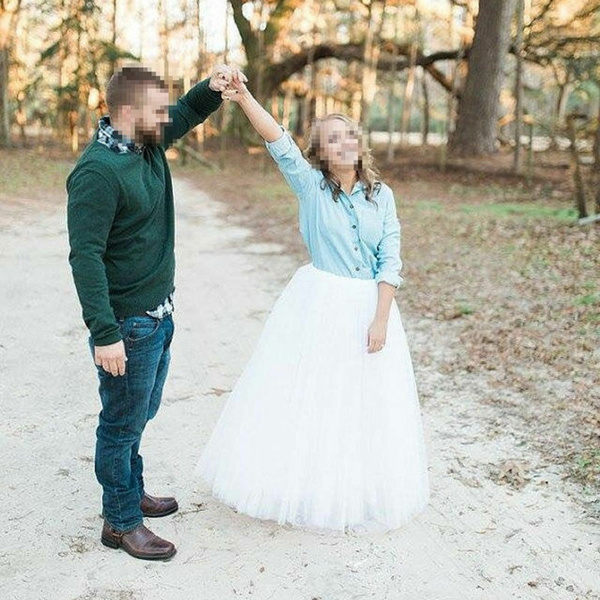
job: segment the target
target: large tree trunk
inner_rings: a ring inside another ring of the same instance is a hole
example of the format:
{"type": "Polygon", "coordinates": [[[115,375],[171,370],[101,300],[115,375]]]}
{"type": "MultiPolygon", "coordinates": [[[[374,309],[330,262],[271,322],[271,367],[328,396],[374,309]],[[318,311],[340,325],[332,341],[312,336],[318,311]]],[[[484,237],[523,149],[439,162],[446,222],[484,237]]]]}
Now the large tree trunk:
{"type": "MultiPolygon", "coordinates": [[[[249,87],[262,104],[275,92],[279,86],[288,77],[280,78],[275,84],[268,80],[266,70],[269,64],[269,58],[273,47],[281,37],[285,35],[289,29],[293,12],[302,4],[302,0],[279,0],[269,14],[266,5],[262,3],[254,9],[250,21],[243,13],[244,0],[229,0],[233,18],[241,38],[247,61],[246,69],[249,80],[249,87]]],[[[307,65],[306,61],[302,66],[307,65]]]]}
{"type": "Polygon", "coordinates": [[[459,102],[458,117],[456,129],[450,140],[450,149],[453,154],[463,156],[476,156],[495,152],[496,147],[497,123],[500,92],[503,79],[503,68],[509,44],[511,19],[514,9],[515,0],[480,0],[474,39],[469,58],[469,69],[464,91],[459,102]]]}

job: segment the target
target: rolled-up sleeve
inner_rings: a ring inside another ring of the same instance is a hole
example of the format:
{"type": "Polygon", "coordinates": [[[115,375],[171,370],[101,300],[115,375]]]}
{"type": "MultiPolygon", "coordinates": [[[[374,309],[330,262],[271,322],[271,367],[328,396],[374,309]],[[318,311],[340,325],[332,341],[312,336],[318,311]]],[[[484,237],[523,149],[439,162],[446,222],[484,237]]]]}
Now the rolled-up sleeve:
{"type": "Polygon", "coordinates": [[[385,282],[397,288],[399,288],[403,281],[400,273],[402,266],[402,262],[400,258],[400,250],[401,228],[397,215],[395,202],[393,193],[386,185],[385,211],[382,238],[378,246],[377,257],[377,271],[375,279],[377,283],[385,282]]]}
{"type": "Polygon", "coordinates": [[[311,197],[314,193],[318,173],[304,157],[300,149],[293,139],[289,132],[282,127],[282,136],[273,142],[266,142],[267,149],[290,186],[300,200],[311,197]]]}

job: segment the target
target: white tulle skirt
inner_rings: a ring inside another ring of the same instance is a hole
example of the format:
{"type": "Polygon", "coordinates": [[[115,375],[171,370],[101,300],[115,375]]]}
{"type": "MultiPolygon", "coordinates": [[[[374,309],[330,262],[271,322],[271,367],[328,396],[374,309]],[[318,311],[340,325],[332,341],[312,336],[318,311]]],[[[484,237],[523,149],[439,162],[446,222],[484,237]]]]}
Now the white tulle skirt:
{"type": "Polygon", "coordinates": [[[363,531],[384,531],[402,526],[426,506],[429,496],[427,464],[419,404],[411,360],[397,304],[392,302],[386,345],[379,353],[367,354],[367,332],[376,310],[378,293],[376,281],[348,278],[321,271],[310,264],[299,268],[272,308],[254,352],[229,397],[198,463],[198,474],[209,484],[213,497],[249,516],[310,528],[363,531]]]}

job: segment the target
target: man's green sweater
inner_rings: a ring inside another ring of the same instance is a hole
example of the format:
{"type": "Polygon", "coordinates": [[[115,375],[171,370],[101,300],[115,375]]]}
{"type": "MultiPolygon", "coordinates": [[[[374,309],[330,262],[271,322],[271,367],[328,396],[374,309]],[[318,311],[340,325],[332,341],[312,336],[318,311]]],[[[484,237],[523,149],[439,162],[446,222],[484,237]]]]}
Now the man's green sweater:
{"type": "Polygon", "coordinates": [[[141,314],[158,306],[174,289],[175,256],[174,251],[174,208],[172,182],[164,149],[207,118],[221,103],[221,95],[208,87],[208,79],[197,84],[170,109],[171,122],[165,131],[161,145],[145,146],[140,154],[134,152],[118,153],[95,139],[84,151],[67,180],[68,201],[67,212],[70,249],[69,259],[85,322],[96,346],[117,343],[121,338],[117,317],[141,314]]]}

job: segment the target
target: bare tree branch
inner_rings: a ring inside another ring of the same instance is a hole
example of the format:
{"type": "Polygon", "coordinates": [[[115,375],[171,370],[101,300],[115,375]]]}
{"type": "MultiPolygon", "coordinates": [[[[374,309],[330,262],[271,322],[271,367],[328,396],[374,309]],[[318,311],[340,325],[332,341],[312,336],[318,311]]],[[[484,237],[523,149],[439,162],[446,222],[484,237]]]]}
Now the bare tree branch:
{"type": "MultiPolygon", "coordinates": [[[[363,61],[363,44],[320,44],[314,47],[305,48],[281,61],[268,66],[265,72],[265,87],[272,92],[281,84],[308,64],[311,53],[314,61],[330,58],[335,58],[348,61],[350,60],[363,61]]],[[[469,47],[462,51],[457,50],[436,52],[429,55],[418,53],[416,57],[415,66],[420,66],[426,69],[430,75],[448,91],[452,91],[452,84],[445,75],[435,68],[434,64],[439,61],[448,60],[464,59],[468,58],[469,47]]],[[[396,45],[396,54],[391,52],[389,43],[380,56],[378,62],[378,68],[382,70],[390,70],[394,62],[399,72],[409,67],[410,45],[396,45]]]]}

